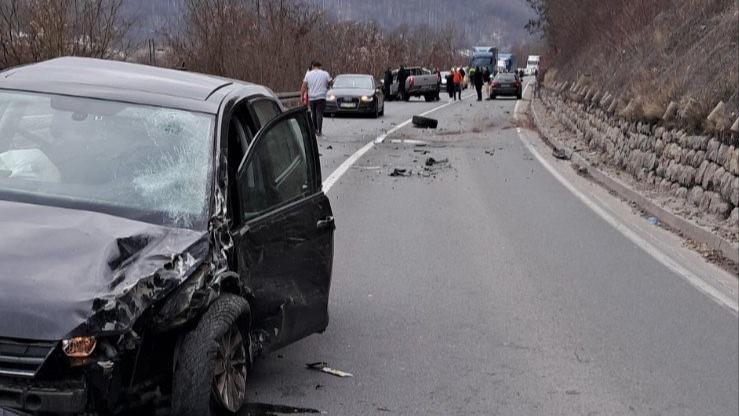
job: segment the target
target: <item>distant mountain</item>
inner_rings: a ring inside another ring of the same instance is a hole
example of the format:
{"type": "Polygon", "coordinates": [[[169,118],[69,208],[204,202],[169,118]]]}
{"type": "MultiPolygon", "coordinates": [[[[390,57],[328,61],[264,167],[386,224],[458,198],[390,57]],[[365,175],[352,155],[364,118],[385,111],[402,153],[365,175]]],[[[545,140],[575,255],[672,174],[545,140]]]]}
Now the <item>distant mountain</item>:
{"type": "MultiPolygon", "coordinates": [[[[353,20],[376,21],[385,28],[394,29],[404,25],[411,27],[422,25],[441,27],[452,23],[470,45],[489,44],[505,48],[516,45],[529,36],[523,27],[532,16],[531,10],[525,5],[524,0],[293,0],[311,4],[324,9],[341,20],[353,20]]],[[[166,24],[179,16],[184,0],[125,0],[124,5],[126,15],[135,18],[137,23],[132,33],[139,38],[154,37],[166,24]]],[[[275,1],[282,0],[242,0],[252,3],[275,1]]]]}
{"type": "Polygon", "coordinates": [[[529,36],[524,26],[533,15],[523,0],[304,0],[331,11],[341,19],[354,20],[373,20],[388,28],[394,28],[404,25],[412,26],[423,25],[439,27],[451,24],[464,35],[465,40],[471,44],[493,44],[493,46],[508,47],[529,36]]]}

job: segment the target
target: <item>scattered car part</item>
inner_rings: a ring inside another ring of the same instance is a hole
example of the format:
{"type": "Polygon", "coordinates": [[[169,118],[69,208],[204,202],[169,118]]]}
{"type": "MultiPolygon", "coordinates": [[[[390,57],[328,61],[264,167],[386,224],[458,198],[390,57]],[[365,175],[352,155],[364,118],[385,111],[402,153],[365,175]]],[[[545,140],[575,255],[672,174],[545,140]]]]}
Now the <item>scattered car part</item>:
{"type": "Polygon", "coordinates": [[[425,128],[436,129],[438,126],[438,120],[426,117],[414,115],[412,118],[412,123],[415,127],[420,128],[425,128]]]}
{"type": "Polygon", "coordinates": [[[324,362],[317,362],[313,363],[306,364],[307,368],[318,371],[333,375],[342,378],[353,377],[353,374],[339,370],[328,367],[328,364],[324,362]]]}

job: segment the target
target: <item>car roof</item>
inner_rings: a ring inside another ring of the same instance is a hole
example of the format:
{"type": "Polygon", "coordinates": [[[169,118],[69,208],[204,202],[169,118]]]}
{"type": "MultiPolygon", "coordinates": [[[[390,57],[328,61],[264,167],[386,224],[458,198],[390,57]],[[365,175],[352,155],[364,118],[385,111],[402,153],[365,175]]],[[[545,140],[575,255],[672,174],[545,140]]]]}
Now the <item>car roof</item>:
{"type": "Polygon", "coordinates": [[[216,114],[220,105],[227,92],[237,88],[245,88],[244,95],[265,95],[274,96],[271,90],[262,86],[214,76],[123,62],[89,58],[65,57],[9,69],[0,73],[0,89],[8,89],[96,98],[183,109],[216,114]]]}
{"type": "Polygon", "coordinates": [[[348,74],[340,74],[336,76],[336,78],[343,77],[364,77],[375,78],[371,75],[367,74],[350,74],[346,73],[348,74]]]}

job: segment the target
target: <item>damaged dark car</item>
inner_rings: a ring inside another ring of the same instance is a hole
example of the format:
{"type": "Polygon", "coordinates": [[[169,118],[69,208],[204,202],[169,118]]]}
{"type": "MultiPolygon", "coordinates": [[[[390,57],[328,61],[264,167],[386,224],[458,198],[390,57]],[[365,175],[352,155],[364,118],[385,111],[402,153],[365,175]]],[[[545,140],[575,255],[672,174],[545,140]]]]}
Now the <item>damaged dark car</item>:
{"type": "Polygon", "coordinates": [[[246,380],[254,358],[326,329],[328,322],[328,299],[332,273],[334,221],[329,201],[323,192],[317,144],[305,109],[286,111],[269,88],[221,78],[131,64],[80,58],[62,58],[0,72],[0,311],[0,407],[21,414],[116,414],[157,409],[176,415],[204,415],[237,412],[245,402],[246,380]]]}

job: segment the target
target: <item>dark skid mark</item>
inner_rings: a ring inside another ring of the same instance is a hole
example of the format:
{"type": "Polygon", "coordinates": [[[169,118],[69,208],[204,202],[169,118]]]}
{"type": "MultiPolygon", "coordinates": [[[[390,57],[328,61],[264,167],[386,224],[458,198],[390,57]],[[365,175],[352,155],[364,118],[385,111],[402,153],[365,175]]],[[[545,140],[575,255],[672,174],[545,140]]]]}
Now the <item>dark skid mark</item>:
{"type": "Polygon", "coordinates": [[[302,408],[282,405],[261,403],[248,403],[244,405],[240,416],[274,416],[288,414],[321,414],[322,412],[316,409],[302,408]]]}

